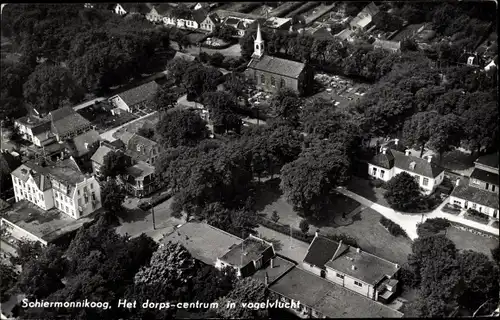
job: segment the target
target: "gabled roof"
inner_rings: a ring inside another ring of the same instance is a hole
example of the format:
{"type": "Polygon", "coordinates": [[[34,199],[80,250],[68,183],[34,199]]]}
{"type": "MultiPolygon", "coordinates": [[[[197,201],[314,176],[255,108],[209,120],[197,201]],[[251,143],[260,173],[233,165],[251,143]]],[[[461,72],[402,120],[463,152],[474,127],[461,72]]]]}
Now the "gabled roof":
{"type": "Polygon", "coordinates": [[[221,19],[219,17],[216,13],[211,13],[206,17],[209,19],[215,24],[216,24],[220,23],[221,19]]]}
{"type": "Polygon", "coordinates": [[[297,79],[305,67],[305,64],[303,63],[279,58],[266,55],[264,55],[259,59],[252,59],[248,65],[248,68],[259,70],[293,78],[297,79]]]}
{"type": "Polygon", "coordinates": [[[101,165],[104,163],[103,160],[106,154],[107,155],[109,152],[113,151],[111,148],[105,145],[101,145],[92,156],[91,159],[91,161],[95,162],[101,165]]]}
{"type": "Polygon", "coordinates": [[[468,183],[468,179],[462,178],[459,183],[459,185],[454,188],[451,194],[451,196],[489,207],[490,208],[499,209],[499,198],[497,193],[492,192],[470,186],[468,183]]]}
{"type": "Polygon", "coordinates": [[[197,22],[198,24],[202,23],[205,19],[207,17],[208,13],[206,10],[202,9],[197,9],[199,10],[194,10],[192,13],[193,20],[197,22]]]}
{"type": "Polygon", "coordinates": [[[498,173],[494,173],[484,170],[476,168],[475,168],[472,173],[471,172],[470,178],[476,179],[491,184],[499,185],[499,177],[498,173]]]}
{"type": "MultiPolygon", "coordinates": [[[[307,253],[303,261],[307,263],[322,269],[325,269],[325,264],[332,258],[339,247],[339,243],[335,241],[329,239],[318,234],[313,240],[310,245],[307,253]]],[[[349,247],[343,243],[340,248],[339,252],[347,249],[349,247]]]]}
{"type": "Polygon", "coordinates": [[[22,164],[21,160],[8,152],[3,150],[0,150],[0,171],[5,174],[9,174],[18,167],[22,164]]]}
{"type": "Polygon", "coordinates": [[[67,133],[78,129],[90,125],[90,122],[71,108],[72,107],[65,107],[52,111],[49,113],[48,117],[51,121],[53,133],[60,135],[63,135],[67,133]]]}
{"type": "Polygon", "coordinates": [[[82,156],[88,153],[89,152],[88,147],[89,146],[96,142],[100,140],[100,136],[98,132],[94,130],[91,130],[77,136],[72,139],[73,145],[75,149],[75,156],[78,157],[82,156]],[[86,146],[87,143],[87,148],[86,146]]]}
{"type": "Polygon", "coordinates": [[[142,85],[129,90],[123,92],[117,95],[130,107],[137,104],[153,98],[157,91],[159,86],[155,81],[151,81],[142,85]]]}
{"type": "Polygon", "coordinates": [[[415,173],[427,177],[434,178],[438,176],[444,169],[436,164],[415,156],[410,155],[408,156],[401,152],[397,151],[393,149],[387,149],[386,154],[380,153],[373,157],[368,163],[385,168],[390,169],[394,166],[398,168],[411,173],[415,173]],[[410,168],[410,163],[414,163],[415,165],[413,169],[410,168]]]}
{"type": "Polygon", "coordinates": [[[272,245],[261,239],[257,238],[253,236],[249,236],[240,244],[233,247],[221,257],[219,259],[230,264],[230,265],[235,266],[242,268],[249,264],[250,262],[259,260],[261,257],[263,263],[265,262],[274,256],[274,250],[272,245]]]}
{"type": "Polygon", "coordinates": [[[381,152],[381,153],[376,154],[369,162],[369,163],[383,168],[390,169],[394,166],[394,162],[395,160],[393,155],[391,151],[387,150],[385,154],[381,152]]]}
{"type": "Polygon", "coordinates": [[[491,154],[485,155],[478,158],[475,162],[476,163],[483,164],[481,165],[488,166],[494,168],[499,168],[499,154],[497,153],[493,153],[491,154]]]}
{"type": "Polygon", "coordinates": [[[230,17],[225,20],[225,24],[228,25],[236,27],[240,21],[239,19],[231,17],[230,17]]]}
{"type": "Polygon", "coordinates": [[[126,173],[131,176],[136,180],[142,180],[146,177],[151,175],[155,173],[155,168],[152,166],[143,161],[139,161],[139,162],[132,166],[126,169],[126,173]]]}

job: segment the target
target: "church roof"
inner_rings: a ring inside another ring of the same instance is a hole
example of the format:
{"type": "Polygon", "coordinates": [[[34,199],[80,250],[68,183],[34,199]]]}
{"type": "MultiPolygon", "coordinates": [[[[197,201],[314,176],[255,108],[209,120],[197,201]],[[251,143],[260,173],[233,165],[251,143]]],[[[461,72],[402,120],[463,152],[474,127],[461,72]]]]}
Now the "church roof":
{"type": "Polygon", "coordinates": [[[283,59],[266,55],[264,55],[259,59],[252,59],[248,65],[248,68],[263,71],[272,73],[293,78],[298,78],[305,66],[304,63],[283,59]]]}

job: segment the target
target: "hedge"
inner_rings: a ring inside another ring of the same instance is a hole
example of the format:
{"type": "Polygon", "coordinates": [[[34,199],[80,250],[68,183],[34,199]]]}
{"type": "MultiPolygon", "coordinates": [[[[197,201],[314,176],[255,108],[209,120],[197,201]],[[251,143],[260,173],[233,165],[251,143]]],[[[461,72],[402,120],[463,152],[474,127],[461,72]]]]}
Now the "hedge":
{"type": "Polygon", "coordinates": [[[440,232],[445,230],[451,225],[449,220],[442,218],[430,218],[432,219],[428,219],[423,223],[417,225],[417,235],[422,238],[427,236],[431,236],[440,233],[440,232]]]}
{"type": "MultiPolygon", "coordinates": [[[[258,223],[263,226],[286,235],[290,235],[290,226],[277,223],[262,217],[258,217],[258,223]]],[[[349,235],[343,234],[338,234],[334,235],[322,235],[331,240],[338,242],[342,240],[343,243],[354,247],[358,247],[357,240],[349,235]]],[[[303,234],[299,229],[292,228],[292,237],[296,239],[304,242],[311,243],[314,238],[314,235],[307,234],[307,235],[303,234]]]]}
{"type": "Polygon", "coordinates": [[[148,202],[142,202],[137,206],[142,210],[146,211],[148,210],[152,207],[169,199],[173,196],[173,193],[171,191],[167,191],[167,192],[155,198],[154,196],[153,199],[148,202]]]}
{"type": "Polygon", "coordinates": [[[380,224],[386,228],[388,228],[387,229],[391,235],[396,236],[394,237],[401,236],[408,237],[406,232],[402,227],[390,220],[382,216],[380,219],[380,224]]]}

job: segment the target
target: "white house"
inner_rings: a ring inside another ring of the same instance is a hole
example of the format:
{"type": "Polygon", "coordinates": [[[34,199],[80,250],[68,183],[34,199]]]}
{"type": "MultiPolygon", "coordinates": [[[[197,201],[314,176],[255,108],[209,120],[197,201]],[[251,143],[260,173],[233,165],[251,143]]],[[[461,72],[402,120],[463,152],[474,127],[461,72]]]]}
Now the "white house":
{"type": "Polygon", "coordinates": [[[480,157],[475,162],[475,168],[471,174],[469,179],[464,178],[456,180],[456,185],[450,196],[450,204],[459,206],[465,209],[472,209],[484,214],[494,219],[499,219],[499,200],[498,196],[499,192],[499,174],[498,152],[480,157]]]}
{"type": "Polygon", "coordinates": [[[127,12],[123,6],[121,4],[117,3],[114,7],[113,10],[116,14],[120,15],[124,16],[123,15],[127,14],[127,12]]]}
{"type": "Polygon", "coordinates": [[[373,177],[384,181],[388,181],[401,172],[405,172],[414,177],[425,194],[429,194],[433,192],[437,186],[441,184],[444,178],[444,169],[440,167],[432,162],[432,156],[429,156],[427,160],[411,155],[408,150],[404,153],[393,149],[382,148],[382,152],[373,157],[368,163],[368,174],[373,177]]]}
{"type": "Polygon", "coordinates": [[[31,142],[36,146],[41,147],[49,144],[55,141],[55,137],[51,131],[51,125],[50,121],[46,119],[28,115],[15,120],[14,126],[17,127],[23,138],[31,142]]]}
{"type": "Polygon", "coordinates": [[[32,161],[29,161],[19,167],[11,173],[13,183],[16,202],[25,199],[31,202],[44,210],[48,210],[54,207],[60,211],[75,219],[89,214],[101,207],[101,192],[100,187],[96,179],[92,176],[83,174],[74,160],[70,158],[53,164],[42,166],[32,161]]]}
{"type": "Polygon", "coordinates": [[[219,23],[220,25],[220,19],[216,13],[211,13],[213,14],[208,14],[204,20],[200,23],[199,27],[200,29],[205,31],[212,32],[219,23]]]}
{"type": "Polygon", "coordinates": [[[135,108],[146,105],[147,103],[151,101],[158,90],[159,86],[155,81],[151,81],[142,85],[123,92],[113,96],[108,99],[109,102],[117,108],[129,112],[133,112],[135,108]]]}

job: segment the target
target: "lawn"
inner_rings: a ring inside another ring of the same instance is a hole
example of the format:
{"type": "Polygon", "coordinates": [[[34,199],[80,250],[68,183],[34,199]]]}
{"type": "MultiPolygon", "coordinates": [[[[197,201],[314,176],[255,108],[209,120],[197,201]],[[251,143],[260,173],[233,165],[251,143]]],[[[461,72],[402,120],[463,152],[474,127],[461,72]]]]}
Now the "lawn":
{"type": "Polygon", "coordinates": [[[472,250],[483,253],[491,257],[491,253],[490,250],[494,248],[498,245],[498,238],[494,237],[490,238],[477,234],[450,226],[446,232],[446,236],[455,243],[457,249],[462,250],[472,250]]]}

